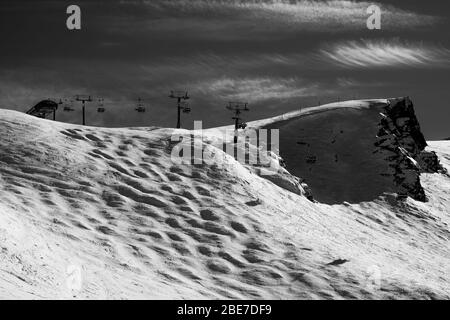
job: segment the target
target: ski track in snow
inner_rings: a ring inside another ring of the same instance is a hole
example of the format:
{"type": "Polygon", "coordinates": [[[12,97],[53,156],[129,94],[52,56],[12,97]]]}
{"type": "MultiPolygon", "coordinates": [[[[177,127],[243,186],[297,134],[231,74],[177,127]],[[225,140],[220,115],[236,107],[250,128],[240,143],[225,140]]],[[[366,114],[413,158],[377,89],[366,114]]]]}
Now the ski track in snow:
{"type": "MultiPolygon", "coordinates": [[[[231,158],[225,158],[224,163],[198,166],[175,164],[170,159],[172,129],[147,128],[135,129],[113,129],[85,127],[42,120],[11,111],[0,110],[0,184],[0,298],[25,299],[252,299],[313,299],[450,298],[449,196],[450,177],[443,174],[422,174],[422,183],[431,201],[423,203],[408,199],[401,203],[388,194],[373,201],[350,204],[329,205],[309,202],[306,198],[287,191],[258,176],[231,158]]],[[[429,149],[437,151],[443,165],[450,170],[450,142],[431,142],[429,149]]],[[[221,129],[211,129],[210,136],[217,134],[221,129]]]]}

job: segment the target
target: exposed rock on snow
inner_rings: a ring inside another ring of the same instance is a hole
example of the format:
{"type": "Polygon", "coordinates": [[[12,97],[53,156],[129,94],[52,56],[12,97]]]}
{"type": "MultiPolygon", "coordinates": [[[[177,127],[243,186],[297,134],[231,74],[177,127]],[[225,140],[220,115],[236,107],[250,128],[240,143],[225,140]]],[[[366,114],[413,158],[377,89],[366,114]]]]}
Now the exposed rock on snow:
{"type": "MultiPolygon", "coordinates": [[[[263,168],[242,164],[209,143],[220,136],[221,128],[208,130],[203,145],[214,155],[211,162],[200,165],[174,163],[170,157],[175,146],[171,139],[172,133],[187,133],[183,130],[150,128],[134,129],[113,129],[84,127],[43,120],[12,111],[0,110],[0,298],[168,298],[245,298],[307,299],[328,298],[450,298],[449,196],[450,180],[448,175],[422,173],[421,182],[429,201],[425,203],[409,198],[401,202],[385,191],[388,184],[394,192],[398,187],[391,181],[395,172],[389,165],[399,160],[385,161],[386,154],[373,154],[376,131],[380,122],[379,110],[371,106],[380,104],[389,121],[393,120],[385,109],[388,101],[356,101],[330,105],[251,123],[252,127],[263,127],[285,119],[280,134],[281,148],[289,170],[299,177],[299,190],[304,187],[304,172],[319,200],[333,202],[351,196],[345,204],[332,206],[309,201],[302,192],[297,194],[280,187],[279,177],[296,180],[280,168],[282,174],[271,176],[277,185],[256,173],[263,168]],[[354,189],[353,183],[370,191],[354,189]],[[370,201],[349,204],[363,198],[370,201]],[[294,134],[291,138],[283,136],[283,132],[294,134]],[[386,178],[379,173],[390,173],[386,178]]],[[[409,139],[407,134],[392,139],[414,160],[424,147],[419,137],[409,139]]],[[[450,146],[448,142],[433,142],[426,150],[436,152],[444,168],[450,168],[450,146]]]]}
{"type": "Polygon", "coordinates": [[[440,162],[436,152],[432,151],[427,151],[423,150],[418,156],[417,160],[421,170],[421,172],[430,173],[445,173],[447,172],[440,162]]]}

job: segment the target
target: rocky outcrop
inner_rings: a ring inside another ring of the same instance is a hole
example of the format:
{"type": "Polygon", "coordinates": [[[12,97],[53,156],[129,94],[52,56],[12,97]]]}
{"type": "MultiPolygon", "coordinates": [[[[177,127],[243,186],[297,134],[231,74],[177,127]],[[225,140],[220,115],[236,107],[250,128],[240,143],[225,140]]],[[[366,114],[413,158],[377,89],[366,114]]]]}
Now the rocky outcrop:
{"type": "Polygon", "coordinates": [[[402,198],[409,196],[420,201],[427,201],[425,192],[420,182],[420,174],[424,172],[429,173],[435,173],[444,171],[435,152],[424,151],[427,144],[425,139],[421,131],[419,123],[415,114],[413,104],[409,97],[406,98],[390,99],[382,114],[382,118],[375,146],[388,154],[386,159],[393,170],[393,177],[399,197],[402,198]]]}
{"type": "Polygon", "coordinates": [[[386,154],[386,159],[392,169],[393,181],[396,187],[400,199],[408,196],[420,201],[426,201],[426,197],[425,192],[420,183],[420,166],[417,160],[427,145],[414,111],[413,105],[410,99],[408,98],[391,99],[381,114],[382,118],[379,125],[380,128],[377,137],[376,147],[386,154]]]}

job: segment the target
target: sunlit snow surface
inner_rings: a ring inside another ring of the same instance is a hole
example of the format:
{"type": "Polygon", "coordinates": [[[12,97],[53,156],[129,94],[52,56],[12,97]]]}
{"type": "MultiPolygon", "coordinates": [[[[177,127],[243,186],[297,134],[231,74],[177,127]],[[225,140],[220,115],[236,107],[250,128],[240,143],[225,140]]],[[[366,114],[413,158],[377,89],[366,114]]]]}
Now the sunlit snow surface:
{"type": "MultiPolygon", "coordinates": [[[[331,205],[313,202],[279,187],[264,179],[230,157],[225,157],[224,163],[198,166],[174,164],[170,157],[172,129],[109,129],[77,126],[43,120],[12,111],[0,110],[0,298],[39,299],[203,299],[217,298],[312,299],[450,298],[450,250],[449,239],[450,177],[444,174],[422,174],[421,180],[430,202],[422,203],[409,199],[399,202],[388,192],[371,201],[331,205]]],[[[450,170],[450,142],[430,142],[429,149],[437,152],[444,167],[450,170]]],[[[250,124],[259,127],[289,118],[301,117],[305,111],[250,124]]],[[[222,139],[220,128],[206,131],[208,140],[222,139]]],[[[325,110],[336,108],[338,104],[320,107],[325,110]]],[[[361,108],[362,102],[353,102],[355,108],[361,108]]]]}

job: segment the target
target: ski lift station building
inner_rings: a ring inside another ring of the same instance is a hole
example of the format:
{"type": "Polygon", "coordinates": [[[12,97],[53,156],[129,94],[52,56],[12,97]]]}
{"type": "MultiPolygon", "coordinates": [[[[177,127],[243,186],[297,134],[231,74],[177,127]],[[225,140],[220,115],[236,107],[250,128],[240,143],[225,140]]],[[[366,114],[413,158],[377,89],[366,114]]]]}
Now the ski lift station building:
{"type": "Polygon", "coordinates": [[[45,119],[48,115],[53,114],[53,118],[55,119],[55,117],[56,111],[58,107],[58,103],[55,102],[51,100],[47,99],[40,102],[33,107],[25,113],[41,118],[45,119]]]}

